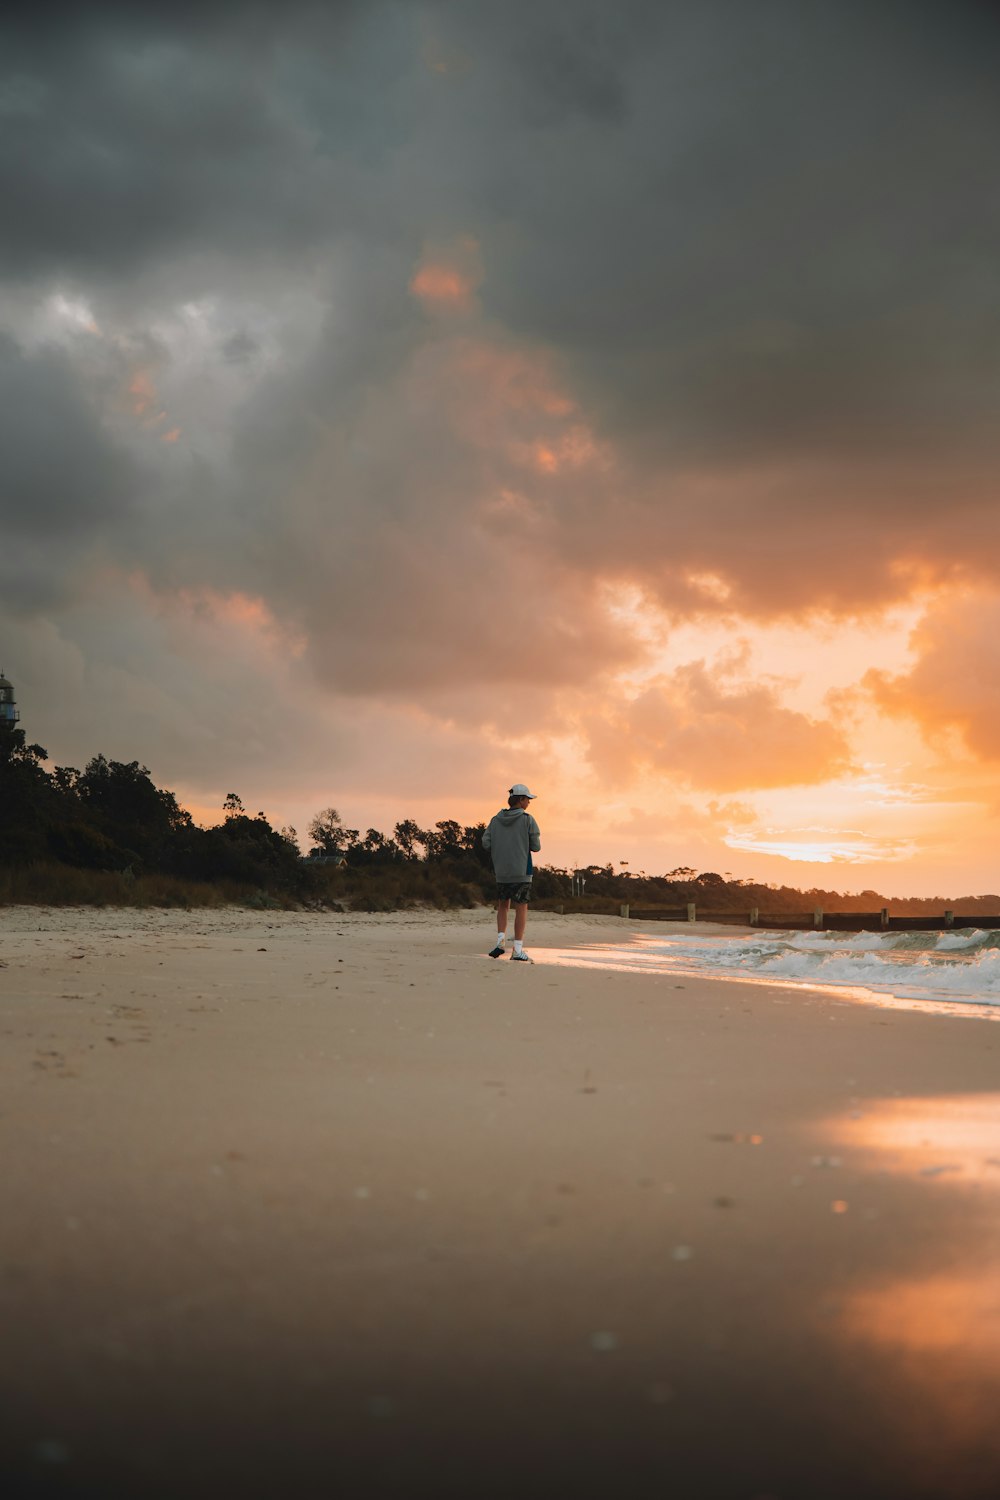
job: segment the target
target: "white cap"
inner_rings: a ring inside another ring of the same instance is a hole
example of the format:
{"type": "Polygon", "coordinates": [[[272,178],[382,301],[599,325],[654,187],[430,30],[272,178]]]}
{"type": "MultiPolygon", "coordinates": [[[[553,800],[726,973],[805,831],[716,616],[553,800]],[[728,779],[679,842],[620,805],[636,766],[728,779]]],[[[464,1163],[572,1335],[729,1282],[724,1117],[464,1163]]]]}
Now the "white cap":
{"type": "Polygon", "coordinates": [[[509,796],[515,796],[526,797],[530,799],[534,799],[536,795],[530,791],[526,785],[518,783],[510,787],[509,796]]]}

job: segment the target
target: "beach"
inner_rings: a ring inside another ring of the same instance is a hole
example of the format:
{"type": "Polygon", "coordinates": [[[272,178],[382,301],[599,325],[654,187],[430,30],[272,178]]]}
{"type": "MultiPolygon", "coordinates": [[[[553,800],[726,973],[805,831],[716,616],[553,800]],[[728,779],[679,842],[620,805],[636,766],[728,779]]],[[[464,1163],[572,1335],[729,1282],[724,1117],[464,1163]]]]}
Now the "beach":
{"type": "Polygon", "coordinates": [[[491,912],[374,914],[20,909],[0,911],[0,997],[3,1028],[0,1415],[4,1471],[15,1495],[633,1495],[791,1500],[795,1497],[990,1497],[1000,1492],[1000,1087],[1000,1032],[991,1013],[931,1014],[807,988],[574,967],[550,960],[559,951],[644,930],[614,918],[531,914],[527,944],[535,966],[488,960],[491,912]]]}

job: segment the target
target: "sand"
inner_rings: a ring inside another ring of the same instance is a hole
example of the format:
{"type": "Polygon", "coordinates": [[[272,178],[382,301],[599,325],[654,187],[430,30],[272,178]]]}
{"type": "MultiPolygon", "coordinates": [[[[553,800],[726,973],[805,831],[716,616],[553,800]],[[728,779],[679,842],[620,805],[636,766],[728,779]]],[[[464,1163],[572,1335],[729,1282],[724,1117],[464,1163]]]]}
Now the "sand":
{"type": "Polygon", "coordinates": [[[515,1496],[984,1497],[1000,1494],[1000,1091],[1000,1030],[991,1019],[920,1014],[817,992],[554,966],[545,951],[643,930],[615,919],[531,916],[532,967],[489,961],[490,913],[378,916],[224,912],[55,911],[19,908],[0,912],[3,1210],[0,1225],[0,1432],[9,1493],[48,1496],[515,1496]]]}

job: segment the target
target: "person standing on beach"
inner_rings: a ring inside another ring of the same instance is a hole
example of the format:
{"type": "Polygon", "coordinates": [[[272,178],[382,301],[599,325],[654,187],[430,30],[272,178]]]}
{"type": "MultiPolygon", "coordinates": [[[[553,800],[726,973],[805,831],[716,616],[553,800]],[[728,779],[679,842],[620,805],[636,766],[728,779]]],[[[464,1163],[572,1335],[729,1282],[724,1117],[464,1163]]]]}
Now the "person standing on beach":
{"type": "Polygon", "coordinates": [[[523,943],[533,870],[532,854],[540,851],[540,831],[537,822],[528,810],[529,802],[536,797],[524,784],[518,783],[510,788],[507,807],[493,817],[483,835],[483,847],[490,851],[497,884],[497,943],[488,956],[499,959],[506,950],[506,930],[511,902],[515,907],[514,950],[510,955],[512,960],[533,962],[523,950],[523,943]]]}

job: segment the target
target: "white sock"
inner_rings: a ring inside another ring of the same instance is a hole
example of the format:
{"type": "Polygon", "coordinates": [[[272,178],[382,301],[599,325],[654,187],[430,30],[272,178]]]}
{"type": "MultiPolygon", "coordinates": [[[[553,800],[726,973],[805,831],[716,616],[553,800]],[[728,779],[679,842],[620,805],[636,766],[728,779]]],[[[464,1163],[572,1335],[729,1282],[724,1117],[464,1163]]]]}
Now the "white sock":
{"type": "Polygon", "coordinates": [[[514,949],[515,953],[519,954],[523,951],[522,944],[522,940],[514,939],[514,949]]]}
{"type": "Polygon", "coordinates": [[[498,933],[497,938],[497,946],[504,946],[506,937],[505,933],[498,933]]]}

